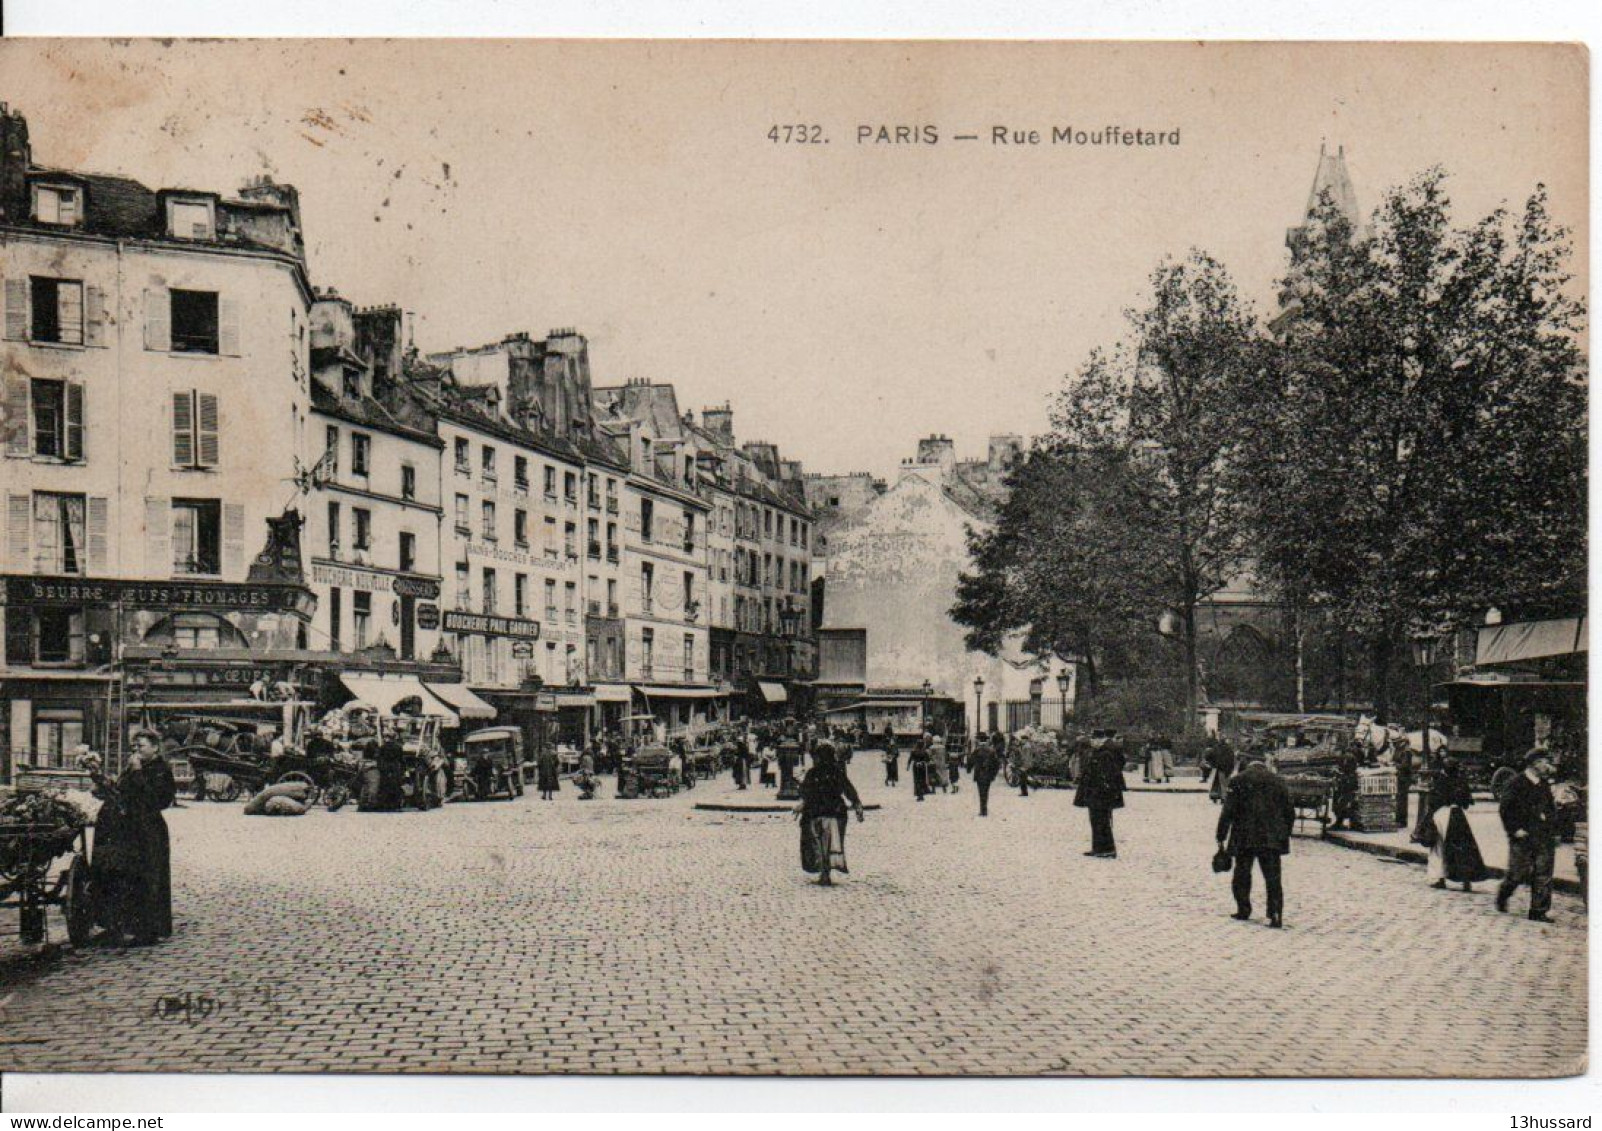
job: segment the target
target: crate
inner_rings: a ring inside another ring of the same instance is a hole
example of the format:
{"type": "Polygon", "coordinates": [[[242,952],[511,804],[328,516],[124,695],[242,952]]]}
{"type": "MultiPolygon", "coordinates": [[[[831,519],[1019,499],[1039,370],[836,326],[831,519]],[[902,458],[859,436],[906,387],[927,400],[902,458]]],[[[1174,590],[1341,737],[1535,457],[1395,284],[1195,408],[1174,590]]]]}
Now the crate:
{"type": "Polygon", "coordinates": [[[1358,819],[1364,832],[1393,832],[1399,827],[1395,820],[1395,794],[1361,794],[1358,799],[1358,819]]]}
{"type": "Polygon", "coordinates": [[[1397,777],[1394,768],[1381,768],[1377,769],[1362,769],[1358,771],[1360,797],[1386,795],[1394,798],[1397,791],[1397,777]]]}

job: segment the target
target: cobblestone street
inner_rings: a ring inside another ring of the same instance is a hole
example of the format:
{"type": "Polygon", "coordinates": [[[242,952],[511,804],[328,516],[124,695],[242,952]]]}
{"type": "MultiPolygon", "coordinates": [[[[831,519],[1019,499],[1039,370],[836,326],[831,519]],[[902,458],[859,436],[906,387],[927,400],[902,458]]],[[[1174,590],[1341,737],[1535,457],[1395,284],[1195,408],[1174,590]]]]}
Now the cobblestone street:
{"type": "Polygon", "coordinates": [[[528,798],[405,814],[315,813],[300,819],[245,819],[236,805],[193,804],[171,813],[177,936],[156,949],[25,957],[9,936],[0,955],[0,1066],[8,1070],[672,1073],[1207,1075],[1564,1075],[1584,1070],[1586,1032],[1586,921],[1579,901],[1559,895],[1551,926],[1526,922],[1522,891],[1509,915],[1496,914],[1489,883],[1473,895],[1429,890],[1421,870],[1299,837],[1287,862],[1287,931],[1250,923],[1232,921],[1227,879],[1208,870],[1216,808],[1200,795],[1131,794],[1117,821],[1119,860],[1085,859],[1086,823],[1067,792],[997,793],[989,820],[978,821],[973,786],[914,805],[909,786],[881,788],[875,760],[857,760],[853,777],[883,809],[849,830],[850,875],[831,891],[811,885],[798,866],[795,823],[785,815],[696,812],[695,801],[772,798],[762,791],[735,795],[726,777],[665,801],[578,800],[569,785],[554,803],[528,798]],[[189,994],[188,1016],[157,1017],[162,998],[189,994]]]}

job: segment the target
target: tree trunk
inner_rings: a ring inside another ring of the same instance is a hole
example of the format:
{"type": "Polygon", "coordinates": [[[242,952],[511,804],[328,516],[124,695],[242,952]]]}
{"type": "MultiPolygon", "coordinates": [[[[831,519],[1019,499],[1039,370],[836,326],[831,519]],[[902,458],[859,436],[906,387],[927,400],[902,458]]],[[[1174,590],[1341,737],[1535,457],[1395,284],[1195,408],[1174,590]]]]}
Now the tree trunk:
{"type": "Polygon", "coordinates": [[[1196,610],[1194,602],[1189,602],[1183,608],[1183,633],[1182,640],[1186,673],[1186,710],[1183,726],[1183,734],[1190,735],[1196,733],[1199,725],[1199,685],[1196,610]]]}
{"type": "Polygon", "coordinates": [[[1295,657],[1295,700],[1298,713],[1306,713],[1306,680],[1304,647],[1305,635],[1305,625],[1301,608],[1298,604],[1293,611],[1293,626],[1295,657]]]}

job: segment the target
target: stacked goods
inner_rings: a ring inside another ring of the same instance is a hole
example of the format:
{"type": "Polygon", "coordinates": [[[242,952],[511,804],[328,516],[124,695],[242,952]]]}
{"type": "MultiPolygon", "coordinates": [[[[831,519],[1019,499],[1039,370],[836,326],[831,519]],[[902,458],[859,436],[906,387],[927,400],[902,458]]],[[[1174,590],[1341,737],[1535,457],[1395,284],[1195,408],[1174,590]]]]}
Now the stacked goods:
{"type": "Polygon", "coordinates": [[[19,790],[0,799],[0,833],[7,834],[0,837],[0,873],[15,875],[47,869],[56,857],[71,850],[79,832],[87,822],[87,816],[79,806],[52,791],[19,790]]]}
{"type": "Polygon", "coordinates": [[[1358,821],[1364,832],[1391,832],[1398,827],[1395,818],[1397,779],[1394,768],[1359,769],[1358,821]]]}

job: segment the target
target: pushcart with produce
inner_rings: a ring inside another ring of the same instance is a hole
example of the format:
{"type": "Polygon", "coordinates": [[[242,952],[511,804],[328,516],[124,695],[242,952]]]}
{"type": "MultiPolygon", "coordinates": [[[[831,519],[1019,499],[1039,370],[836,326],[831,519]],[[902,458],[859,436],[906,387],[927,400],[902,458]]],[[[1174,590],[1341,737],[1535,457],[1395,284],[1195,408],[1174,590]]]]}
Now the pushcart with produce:
{"type": "Polygon", "coordinates": [[[1019,787],[1021,767],[1027,763],[1030,786],[1040,788],[1069,788],[1073,784],[1072,749],[1059,742],[1056,733],[1037,727],[1028,727],[1014,733],[1012,752],[1006,763],[1004,780],[1008,786],[1019,787]]]}
{"type": "Polygon", "coordinates": [[[25,945],[38,945],[48,939],[47,911],[52,907],[60,908],[71,944],[83,946],[93,933],[94,921],[89,888],[88,820],[82,809],[53,791],[18,790],[0,799],[0,907],[18,909],[20,916],[20,941],[25,945]]]}

